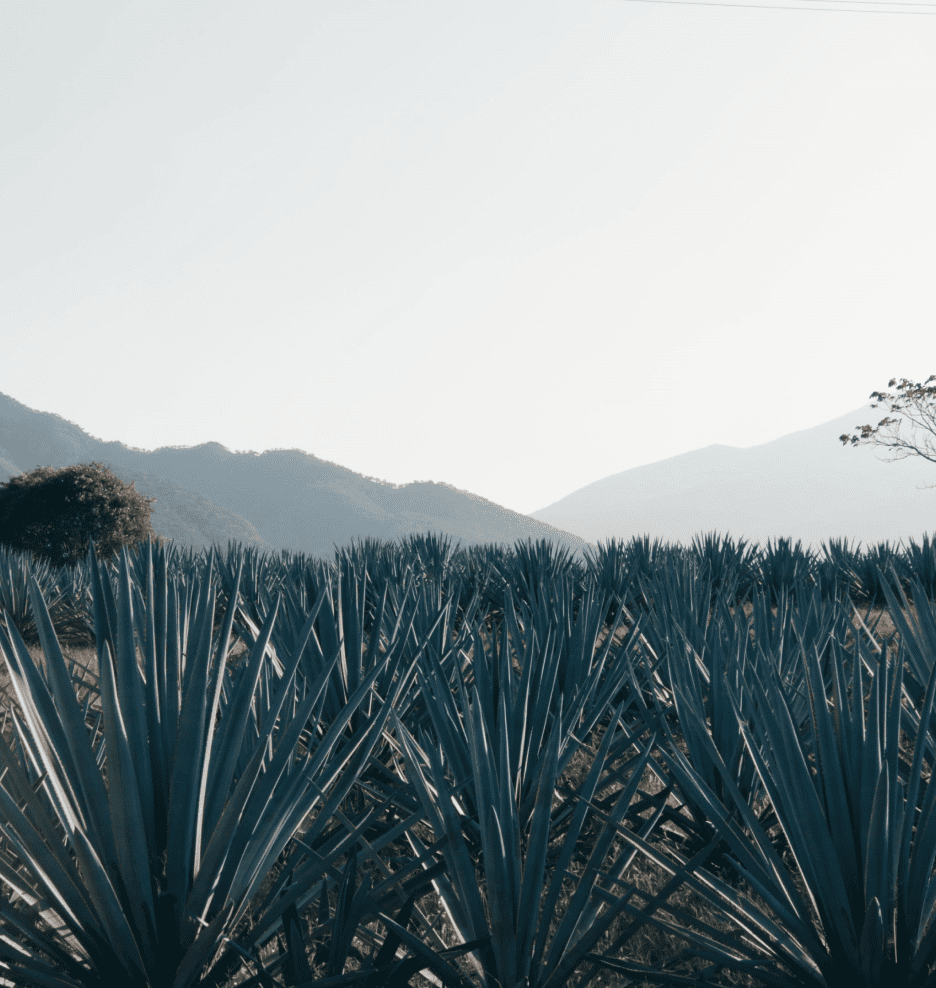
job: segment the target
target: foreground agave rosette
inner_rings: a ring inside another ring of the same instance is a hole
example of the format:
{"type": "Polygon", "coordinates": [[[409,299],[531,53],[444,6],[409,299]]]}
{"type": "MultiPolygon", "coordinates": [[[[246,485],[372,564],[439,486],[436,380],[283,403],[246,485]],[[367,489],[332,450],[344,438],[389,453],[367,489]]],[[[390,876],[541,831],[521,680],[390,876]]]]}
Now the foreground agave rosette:
{"type": "MultiPolygon", "coordinates": [[[[774,660],[746,669],[740,690],[724,684],[743,743],[777,817],[793,864],[785,863],[705,726],[697,732],[697,743],[708,747],[706,771],[718,770],[722,791],[720,795],[676,745],[667,725],[660,721],[672,744],[661,752],[672,779],[704,811],[717,837],[727,844],[734,869],[767,904],[773,915],[708,871],[688,868],[684,857],[670,848],[654,848],[638,834],[619,829],[620,836],[657,865],[683,878],[720,915],[733,921],[746,935],[728,940],[713,931],[672,930],[699,947],[698,954],[726,969],[757,969],[760,978],[777,988],[936,988],[936,784],[924,768],[924,757],[933,759],[936,688],[936,617],[917,578],[912,593],[921,619],[911,627],[882,573],[880,582],[902,636],[892,660],[878,644],[872,656],[858,636],[850,658],[832,636],[828,644],[828,672],[824,674],[818,650],[801,641],[802,686],[810,714],[802,731],[795,712],[800,691],[783,682],[774,660]],[[913,751],[912,764],[902,759],[898,741],[903,730],[913,751]],[[805,890],[804,898],[791,877],[794,867],[805,890]],[[778,961],[792,969],[792,976],[778,973],[778,961]],[[867,713],[864,709],[866,680],[871,680],[867,713]]],[[[691,703],[689,676],[674,667],[674,687],[685,707],[691,703]]],[[[905,612],[911,609],[894,570],[890,568],[905,612]]]]}
{"type": "MultiPolygon", "coordinates": [[[[214,589],[202,592],[189,641],[197,643],[193,654],[180,658],[181,629],[188,626],[188,608],[179,619],[177,593],[168,594],[164,555],[155,586],[149,556],[144,677],[136,656],[131,586],[125,549],[116,603],[106,571],[93,567],[93,595],[103,707],[103,753],[92,746],[92,738],[37,583],[30,579],[29,596],[45,658],[45,672],[38,670],[14,624],[0,632],[0,646],[24,720],[17,723],[23,759],[0,737],[0,830],[9,853],[0,854],[0,879],[22,898],[16,910],[3,903],[0,918],[18,936],[0,938],[0,977],[31,985],[159,988],[195,986],[237,925],[277,858],[312,809],[323,803],[326,818],[347,794],[383,730],[392,702],[409,681],[415,659],[402,669],[402,653],[382,657],[350,698],[341,714],[317,740],[322,696],[342,649],[323,664],[318,680],[299,691],[295,672],[324,596],[322,592],[305,626],[302,642],[275,685],[261,726],[251,707],[278,607],[272,609],[247,660],[237,671],[228,703],[220,705],[228,649],[212,641],[214,589]],[[381,673],[398,672],[395,689],[371,718],[367,730],[347,738],[345,728],[381,673]],[[305,755],[297,749],[305,735],[305,755]]],[[[235,612],[227,609],[221,639],[227,643],[235,612]]],[[[237,600],[240,569],[231,599],[237,600]]]]}

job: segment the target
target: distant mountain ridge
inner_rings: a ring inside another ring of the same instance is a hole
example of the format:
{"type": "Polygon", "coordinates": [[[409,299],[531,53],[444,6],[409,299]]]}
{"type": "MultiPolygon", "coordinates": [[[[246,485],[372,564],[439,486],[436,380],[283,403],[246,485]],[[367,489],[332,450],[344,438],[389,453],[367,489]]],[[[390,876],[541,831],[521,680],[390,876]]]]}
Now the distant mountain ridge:
{"type": "Polygon", "coordinates": [[[99,461],[127,484],[133,482],[140,494],[158,499],[152,504],[151,523],[156,534],[197,551],[214,544],[225,551],[228,539],[272,553],[284,549],[333,561],[334,546],[349,547],[353,539],[376,538],[389,541],[428,531],[449,535],[463,547],[493,543],[512,547],[517,540],[546,538],[583,560],[586,540],[445,484],[419,483],[396,486],[367,479],[352,471],[296,449],[234,454],[216,441],[192,447],[168,447],[147,451],[95,438],[57,414],[34,410],[0,393],[0,483],[41,466],[62,467],[99,461]]]}
{"type": "Polygon", "coordinates": [[[844,445],[838,440],[842,434],[857,435],[861,424],[876,426],[886,415],[900,421],[899,436],[925,450],[933,437],[877,401],[822,424],[747,449],[717,444],[607,476],[530,515],[594,542],[627,533],[644,534],[691,546],[693,536],[712,531],[765,546],[768,538],[789,537],[821,553],[821,541],[846,536],[852,549],[888,541],[907,545],[910,535],[920,545],[924,532],[936,537],[936,464],[914,453],[897,460],[894,449],[875,444],[844,445]]]}
{"type": "MultiPolygon", "coordinates": [[[[922,539],[923,533],[936,534],[936,464],[916,455],[893,461],[895,451],[872,445],[844,447],[838,436],[857,433],[859,423],[876,425],[888,412],[868,404],[826,423],[748,449],[717,444],[607,476],[526,517],[448,484],[425,482],[396,485],[370,478],[297,449],[237,453],[216,442],[147,451],[97,439],[55,413],[38,412],[0,393],[0,482],[40,466],[60,467],[99,461],[145,496],[156,497],[151,516],[154,531],[183,547],[226,549],[228,539],[272,553],[285,549],[332,561],[335,548],[369,536],[392,542],[413,533],[440,532],[465,547],[487,544],[513,545],[518,540],[546,538],[584,562],[586,548],[614,538],[625,543],[643,535],[689,546],[695,537],[712,531],[765,546],[768,538],[790,537],[819,552],[822,540],[845,537],[851,546],[922,539]]],[[[925,447],[925,433],[902,421],[899,434],[925,447]]]]}

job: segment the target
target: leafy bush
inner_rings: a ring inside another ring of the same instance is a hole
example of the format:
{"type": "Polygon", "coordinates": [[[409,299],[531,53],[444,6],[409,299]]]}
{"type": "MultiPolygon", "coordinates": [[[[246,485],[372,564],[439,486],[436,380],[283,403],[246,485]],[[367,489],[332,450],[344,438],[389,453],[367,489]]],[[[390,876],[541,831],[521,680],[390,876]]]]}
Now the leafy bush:
{"type": "Polygon", "coordinates": [[[149,521],[151,504],[156,498],[146,498],[137,492],[133,483],[126,484],[99,463],[54,469],[45,467],[15,476],[0,486],[0,542],[15,549],[29,551],[37,558],[58,567],[75,564],[86,555],[92,539],[100,558],[111,559],[125,546],[130,547],[150,536],[159,541],[149,521]]]}

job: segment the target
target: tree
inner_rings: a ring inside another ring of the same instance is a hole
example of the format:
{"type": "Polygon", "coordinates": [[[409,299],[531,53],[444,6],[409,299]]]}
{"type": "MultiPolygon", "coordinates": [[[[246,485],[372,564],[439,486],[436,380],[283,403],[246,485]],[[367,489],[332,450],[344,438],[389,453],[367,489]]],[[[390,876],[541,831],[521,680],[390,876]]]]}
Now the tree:
{"type": "MultiPolygon", "coordinates": [[[[896,433],[899,429],[899,420],[885,417],[876,428],[866,425],[855,427],[862,430],[861,437],[844,434],[839,437],[843,444],[857,445],[865,441],[869,441],[894,448],[906,449],[931,461],[936,463],[936,450],[927,442],[926,447],[928,454],[912,443],[902,440],[896,433]],[[896,425],[895,435],[888,437],[889,442],[885,442],[878,438],[874,438],[881,427],[896,425]]],[[[904,411],[901,401],[917,406],[920,415],[926,419],[928,424],[921,423],[908,414],[911,421],[936,435],[936,416],[931,409],[923,408],[924,402],[936,397],[936,386],[926,387],[922,384],[913,384],[903,378],[901,384],[897,385],[898,390],[907,390],[903,396],[897,396],[886,393],[872,392],[870,397],[889,402],[895,402],[889,407],[892,412],[904,411]]],[[[887,387],[894,387],[896,379],[891,379],[887,387]]],[[[926,384],[936,379],[936,375],[931,375],[926,384]]],[[[898,455],[896,460],[912,454],[906,452],[904,456],[898,455]]],[[[924,485],[924,487],[936,487],[936,485],[924,485]]],[[[876,408],[878,404],[872,404],[871,408],[876,408]]]]}
{"type": "Polygon", "coordinates": [[[30,552],[55,566],[74,565],[86,555],[92,538],[99,559],[111,559],[125,546],[130,547],[151,536],[156,543],[166,541],[156,535],[150,523],[150,505],[157,499],[144,497],[135,490],[135,483],[126,484],[99,463],[56,469],[44,467],[15,476],[0,486],[0,542],[12,548],[30,552]]]}

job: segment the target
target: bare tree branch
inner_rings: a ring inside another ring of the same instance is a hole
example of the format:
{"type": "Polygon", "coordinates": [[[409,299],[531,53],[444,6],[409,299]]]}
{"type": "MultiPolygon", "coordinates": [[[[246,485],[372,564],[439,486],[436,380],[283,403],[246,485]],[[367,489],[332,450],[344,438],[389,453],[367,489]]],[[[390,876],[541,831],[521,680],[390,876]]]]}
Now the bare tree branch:
{"type": "MultiPolygon", "coordinates": [[[[893,403],[889,409],[894,412],[903,412],[916,425],[920,425],[936,436],[936,415],[932,409],[924,408],[924,402],[936,397],[936,386],[926,387],[922,384],[913,384],[904,378],[897,387],[899,391],[906,389],[906,393],[901,396],[878,392],[872,392],[870,397],[893,403]],[[914,405],[927,424],[919,421],[905,411],[906,405],[900,405],[901,401],[914,405]]],[[[869,425],[855,426],[861,430],[861,437],[844,434],[838,438],[844,444],[858,445],[866,441],[892,448],[911,451],[902,455],[898,454],[894,459],[901,459],[914,453],[936,463],[936,448],[926,441],[926,453],[914,444],[901,439],[898,435],[900,420],[886,417],[878,423],[878,428],[873,428],[869,425]],[[897,426],[893,435],[887,437],[887,441],[877,437],[878,430],[885,426],[897,426]]],[[[891,379],[887,387],[893,387],[897,379],[891,379]]],[[[932,375],[925,383],[936,380],[936,375],[932,375]]],[[[922,489],[936,485],[924,485],[922,489]]],[[[871,408],[876,408],[878,404],[872,404],[871,408]]]]}

